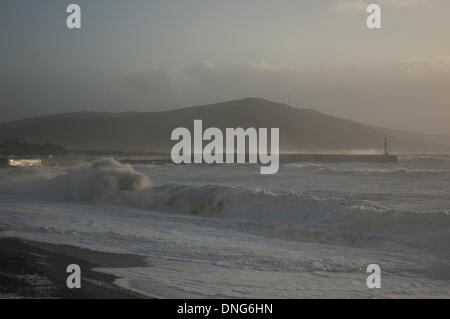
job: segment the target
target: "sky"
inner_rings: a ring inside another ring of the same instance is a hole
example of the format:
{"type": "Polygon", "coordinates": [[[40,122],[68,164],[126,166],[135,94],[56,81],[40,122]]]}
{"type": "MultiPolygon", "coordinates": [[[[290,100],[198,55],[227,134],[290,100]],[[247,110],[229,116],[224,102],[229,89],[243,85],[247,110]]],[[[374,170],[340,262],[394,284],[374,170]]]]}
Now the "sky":
{"type": "Polygon", "coordinates": [[[311,108],[336,116],[378,126],[419,131],[435,134],[450,134],[450,15],[450,0],[371,0],[382,8],[382,29],[371,30],[366,27],[368,1],[362,0],[150,0],[79,0],[65,1],[1,0],[0,5],[0,122],[52,113],[87,110],[94,111],[156,111],[250,97],[260,97],[302,108],[311,108]],[[66,7],[72,2],[81,5],[81,30],[69,30],[66,26],[66,7]]]}

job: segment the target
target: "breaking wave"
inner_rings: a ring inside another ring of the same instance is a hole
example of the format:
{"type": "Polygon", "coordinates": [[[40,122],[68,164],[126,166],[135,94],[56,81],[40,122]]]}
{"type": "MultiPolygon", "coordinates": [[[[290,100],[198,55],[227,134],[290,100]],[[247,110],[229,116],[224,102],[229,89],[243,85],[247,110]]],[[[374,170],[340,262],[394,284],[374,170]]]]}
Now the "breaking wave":
{"type": "Polygon", "coordinates": [[[137,172],[129,165],[119,163],[112,159],[106,158],[90,163],[85,163],[66,169],[59,169],[53,168],[45,169],[34,167],[22,167],[0,170],[0,192],[5,193],[13,194],[17,193],[21,194],[25,193],[37,195],[41,198],[48,200],[70,201],[87,203],[96,202],[109,201],[122,192],[143,190],[151,186],[150,180],[143,174],[137,172]]]}
{"type": "MultiPolygon", "coordinates": [[[[329,165],[314,163],[300,163],[286,164],[287,167],[299,169],[310,173],[322,175],[349,176],[374,177],[382,177],[387,176],[413,178],[450,178],[450,159],[442,158],[434,158],[434,160],[441,161],[439,160],[448,161],[448,168],[441,169],[431,168],[426,166],[422,168],[396,167],[393,168],[384,166],[376,167],[357,167],[350,167],[342,165],[329,165]]],[[[429,157],[424,158],[420,157],[419,160],[425,162],[421,164],[430,164],[430,160],[429,157]]],[[[416,163],[418,159],[415,156],[413,159],[416,163]]]]}
{"type": "Polygon", "coordinates": [[[151,184],[147,176],[137,172],[129,165],[125,164],[121,164],[114,160],[106,158],[92,163],[85,163],[68,169],[62,174],[50,180],[42,192],[44,198],[51,199],[86,202],[108,201],[123,192],[134,191],[139,191],[149,188],[151,184]]]}
{"type": "Polygon", "coordinates": [[[431,163],[435,162],[440,163],[449,163],[450,161],[450,155],[447,155],[443,154],[441,155],[420,155],[406,156],[402,156],[401,155],[400,160],[404,162],[427,163],[431,163]]]}
{"type": "Polygon", "coordinates": [[[418,169],[398,168],[394,169],[376,168],[347,169],[339,169],[328,167],[322,167],[317,172],[321,174],[336,175],[345,175],[368,176],[387,176],[385,175],[400,177],[413,177],[417,178],[430,177],[450,177],[450,170],[424,169],[418,169]]]}
{"type": "Polygon", "coordinates": [[[376,235],[394,235],[409,234],[413,232],[432,234],[436,232],[444,231],[446,238],[450,241],[450,216],[448,211],[443,211],[423,213],[407,211],[390,210],[380,206],[371,201],[325,198],[319,198],[314,195],[297,192],[273,192],[261,190],[253,190],[213,185],[199,187],[184,185],[167,185],[147,190],[144,194],[136,194],[130,202],[137,207],[161,211],[219,217],[231,224],[238,225],[244,230],[302,240],[312,236],[314,240],[357,240],[368,239],[376,235]]]}
{"type": "Polygon", "coordinates": [[[442,243],[450,243],[450,216],[448,211],[441,211],[424,213],[411,211],[401,211],[388,209],[372,201],[361,199],[335,198],[327,196],[294,191],[272,191],[215,185],[196,186],[190,185],[167,184],[153,187],[147,176],[134,170],[130,165],[120,164],[111,159],[104,159],[91,163],[86,163],[67,169],[32,170],[28,169],[3,170],[0,189],[3,193],[5,185],[11,182],[18,186],[24,186],[29,191],[34,189],[35,195],[46,200],[64,201],[125,206],[148,210],[199,216],[206,218],[212,217],[218,223],[243,231],[296,240],[333,241],[343,241],[360,242],[364,240],[378,238],[401,238],[414,234],[414,240],[407,240],[410,244],[428,246],[437,249],[445,249],[442,243]]]}

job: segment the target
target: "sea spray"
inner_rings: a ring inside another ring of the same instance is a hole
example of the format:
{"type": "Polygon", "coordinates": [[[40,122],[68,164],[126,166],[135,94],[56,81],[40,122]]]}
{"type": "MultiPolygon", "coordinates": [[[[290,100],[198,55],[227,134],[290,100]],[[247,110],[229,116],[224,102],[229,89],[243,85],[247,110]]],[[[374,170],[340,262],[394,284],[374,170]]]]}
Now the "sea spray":
{"type": "Polygon", "coordinates": [[[129,165],[125,164],[121,164],[114,160],[109,158],[104,158],[91,163],[84,163],[64,170],[61,174],[50,180],[41,192],[43,198],[49,199],[73,201],[78,202],[95,202],[108,201],[112,200],[122,192],[144,190],[151,186],[150,181],[147,176],[137,172],[129,165]]]}

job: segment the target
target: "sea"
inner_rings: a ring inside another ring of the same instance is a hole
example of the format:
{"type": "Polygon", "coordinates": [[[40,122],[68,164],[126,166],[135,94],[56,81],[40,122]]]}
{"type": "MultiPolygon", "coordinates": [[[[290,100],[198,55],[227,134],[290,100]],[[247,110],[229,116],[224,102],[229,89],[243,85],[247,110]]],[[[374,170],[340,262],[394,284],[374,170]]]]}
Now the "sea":
{"type": "Polygon", "coordinates": [[[151,296],[162,298],[407,298],[450,297],[450,155],[401,155],[398,164],[329,163],[302,163],[281,165],[276,175],[259,175],[259,165],[126,165],[107,158],[67,168],[45,167],[0,168],[0,237],[14,237],[56,244],[66,244],[99,251],[143,255],[149,263],[147,267],[111,268],[97,268],[103,272],[118,275],[117,285],[151,296]],[[369,288],[367,281],[372,272],[366,272],[373,263],[380,267],[380,288],[369,288]]]}

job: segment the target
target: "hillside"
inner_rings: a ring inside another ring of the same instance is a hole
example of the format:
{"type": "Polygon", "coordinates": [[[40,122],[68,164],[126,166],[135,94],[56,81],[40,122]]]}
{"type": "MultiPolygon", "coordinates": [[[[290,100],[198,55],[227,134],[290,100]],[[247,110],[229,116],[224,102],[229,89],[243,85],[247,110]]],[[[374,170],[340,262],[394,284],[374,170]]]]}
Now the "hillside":
{"type": "Polygon", "coordinates": [[[218,104],[199,106],[160,112],[99,113],[93,112],[67,113],[51,115],[0,124],[0,141],[7,138],[20,138],[29,142],[40,143],[51,143],[71,149],[88,150],[144,150],[158,152],[169,152],[173,144],[170,138],[171,131],[177,127],[186,127],[192,129],[194,119],[202,119],[204,128],[212,126],[224,129],[228,127],[280,127],[280,149],[285,152],[312,152],[370,150],[382,150],[385,136],[389,138],[392,152],[450,153],[450,137],[431,136],[419,133],[378,128],[331,116],[309,109],[298,109],[282,104],[255,98],[248,98],[218,104]]]}

